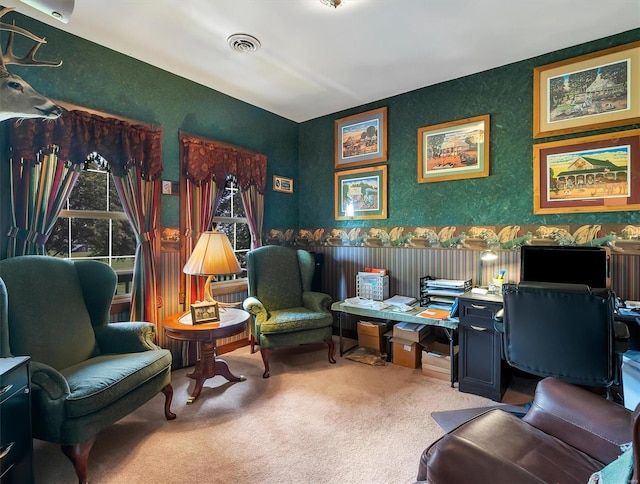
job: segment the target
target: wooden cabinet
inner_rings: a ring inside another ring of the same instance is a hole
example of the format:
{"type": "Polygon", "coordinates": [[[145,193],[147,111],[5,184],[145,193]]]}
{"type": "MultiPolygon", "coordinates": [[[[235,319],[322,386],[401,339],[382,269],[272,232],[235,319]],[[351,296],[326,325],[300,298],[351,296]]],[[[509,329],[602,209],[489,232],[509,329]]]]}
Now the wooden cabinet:
{"type": "Polygon", "coordinates": [[[17,357],[13,358],[0,358],[0,484],[28,484],[33,482],[32,449],[31,414],[29,357],[17,357]]]}
{"type": "Polygon", "coordinates": [[[500,401],[506,389],[510,375],[508,367],[502,357],[502,347],[501,334],[494,329],[493,322],[495,313],[502,308],[502,302],[499,296],[466,295],[459,298],[459,376],[459,391],[470,393],[486,397],[496,401],[500,401]]]}

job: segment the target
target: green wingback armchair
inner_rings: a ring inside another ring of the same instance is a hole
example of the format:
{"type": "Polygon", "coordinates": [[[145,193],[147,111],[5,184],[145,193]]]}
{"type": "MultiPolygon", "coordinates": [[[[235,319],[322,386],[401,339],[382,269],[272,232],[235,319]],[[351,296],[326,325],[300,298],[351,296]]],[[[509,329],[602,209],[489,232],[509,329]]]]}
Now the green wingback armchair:
{"type": "Polygon", "coordinates": [[[117,284],[117,277],[112,267],[97,261],[73,261],[45,256],[23,256],[0,261],[0,357],[31,355],[32,411],[33,437],[60,444],[64,453],[73,463],[79,482],[87,482],[87,460],[97,433],[128,414],[162,391],[165,396],[164,412],[168,420],[176,418],[170,408],[173,392],[170,384],[172,359],[169,351],[158,347],[152,342],[156,326],[146,322],[109,323],[110,306],[117,284]]]}
{"type": "Polygon", "coordinates": [[[265,246],[251,251],[247,255],[248,287],[248,297],[244,302],[244,308],[252,315],[251,338],[251,352],[255,352],[255,343],[259,344],[265,368],[263,378],[270,377],[269,358],[273,348],[324,341],[329,345],[328,358],[330,363],[335,363],[332,333],[333,317],[329,309],[331,297],[326,294],[310,291],[316,263],[309,252],[280,246],[265,246]]]}

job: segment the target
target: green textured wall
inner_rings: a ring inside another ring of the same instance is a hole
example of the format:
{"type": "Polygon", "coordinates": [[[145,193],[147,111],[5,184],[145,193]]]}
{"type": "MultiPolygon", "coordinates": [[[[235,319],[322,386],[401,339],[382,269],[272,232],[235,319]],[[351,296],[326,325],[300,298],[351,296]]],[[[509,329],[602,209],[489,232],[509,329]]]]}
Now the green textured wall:
{"type": "MultiPolygon", "coordinates": [[[[11,71],[21,76],[37,90],[48,97],[93,109],[150,123],[161,125],[163,129],[163,179],[175,181],[179,179],[179,130],[245,147],[266,154],[268,158],[268,176],[267,183],[265,224],[272,226],[298,226],[297,195],[275,193],[271,191],[271,180],[273,173],[297,179],[298,173],[298,124],[190,81],[13,12],[2,18],[4,22],[10,23],[14,20],[17,25],[47,39],[47,44],[38,51],[38,58],[45,60],[63,60],[63,66],[56,68],[10,66],[11,71]]],[[[0,140],[0,226],[3,233],[8,224],[8,175],[5,144],[0,140]]],[[[163,194],[162,226],[176,226],[178,221],[178,197],[163,194]]],[[[21,56],[33,43],[26,43],[17,36],[15,53],[21,56]]],[[[6,252],[6,240],[1,236],[0,257],[6,252]]],[[[7,121],[0,124],[0,136],[4,134],[7,121]]],[[[6,41],[6,33],[2,32],[2,46],[6,41]]]]}
{"type": "MultiPolygon", "coordinates": [[[[299,130],[300,176],[298,183],[300,228],[327,228],[418,225],[427,226],[506,224],[640,223],[640,212],[623,212],[545,215],[533,215],[533,138],[532,134],[533,90],[533,68],[561,60],[639,40],[640,28],[618,35],[418,90],[302,123],[299,130]],[[388,106],[388,220],[334,221],[334,120],[350,115],[368,111],[383,106],[388,106]],[[490,153],[490,177],[421,184],[417,184],[417,130],[422,127],[485,114],[491,114],[490,153]]],[[[540,142],[564,138],[556,137],[534,140],[540,142]]],[[[632,125],[612,130],[628,129],[640,125],[632,125]]]]}

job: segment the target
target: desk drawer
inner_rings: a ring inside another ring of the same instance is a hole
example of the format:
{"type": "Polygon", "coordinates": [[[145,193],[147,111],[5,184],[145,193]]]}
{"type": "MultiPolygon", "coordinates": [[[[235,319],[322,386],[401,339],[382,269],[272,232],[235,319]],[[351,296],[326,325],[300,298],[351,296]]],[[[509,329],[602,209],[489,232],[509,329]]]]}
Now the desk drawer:
{"type": "Polygon", "coordinates": [[[482,301],[474,301],[461,299],[459,302],[460,312],[460,323],[466,323],[489,329],[493,329],[493,323],[495,315],[501,308],[502,304],[482,301]]]}

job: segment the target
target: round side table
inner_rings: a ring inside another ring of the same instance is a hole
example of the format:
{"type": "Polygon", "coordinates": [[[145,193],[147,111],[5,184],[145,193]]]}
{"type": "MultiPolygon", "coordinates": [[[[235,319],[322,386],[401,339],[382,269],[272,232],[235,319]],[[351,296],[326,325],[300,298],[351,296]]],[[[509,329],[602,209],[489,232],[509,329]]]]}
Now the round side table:
{"type": "Polygon", "coordinates": [[[220,375],[232,382],[243,381],[247,378],[243,376],[236,376],[232,374],[227,363],[216,357],[216,340],[228,337],[244,332],[250,317],[249,313],[241,309],[225,308],[220,313],[220,320],[212,323],[198,324],[192,324],[190,314],[181,312],[167,317],[163,322],[164,330],[167,337],[182,341],[197,341],[200,347],[201,358],[197,360],[194,371],[186,376],[196,380],[195,386],[187,404],[193,403],[200,394],[205,380],[220,375]]]}

